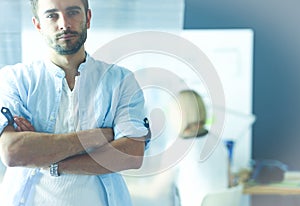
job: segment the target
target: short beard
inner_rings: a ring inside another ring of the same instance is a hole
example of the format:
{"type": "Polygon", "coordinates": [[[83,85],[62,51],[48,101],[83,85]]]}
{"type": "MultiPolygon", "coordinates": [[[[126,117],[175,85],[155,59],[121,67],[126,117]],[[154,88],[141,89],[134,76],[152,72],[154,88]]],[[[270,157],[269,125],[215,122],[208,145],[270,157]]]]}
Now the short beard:
{"type": "Polygon", "coordinates": [[[80,35],[78,41],[74,43],[76,44],[70,46],[70,48],[64,48],[61,46],[57,44],[52,48],[59,54],[62,55],[71,55],[77,53],[85,42],[87,38],[87,29],[83,29],[82,31],[83,32],[78,35],[80,35]]]}

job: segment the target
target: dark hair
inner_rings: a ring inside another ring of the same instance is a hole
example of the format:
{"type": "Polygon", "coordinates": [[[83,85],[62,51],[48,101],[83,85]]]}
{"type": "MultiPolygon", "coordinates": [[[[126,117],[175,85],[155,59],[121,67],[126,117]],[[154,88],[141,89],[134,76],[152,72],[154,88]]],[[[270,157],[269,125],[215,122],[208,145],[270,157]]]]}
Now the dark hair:
{"type": "MultiPolygon", "coordinates": [[[[38,19],[38,13],[37,15],[38,5],[38,1],[40,0],[30,0],[32,12],[34,16],[38,19]]],[[[89,4],[88,0],[81,0],[84,5],[85,10],[86,14],[89,8],[89,4]]]]}

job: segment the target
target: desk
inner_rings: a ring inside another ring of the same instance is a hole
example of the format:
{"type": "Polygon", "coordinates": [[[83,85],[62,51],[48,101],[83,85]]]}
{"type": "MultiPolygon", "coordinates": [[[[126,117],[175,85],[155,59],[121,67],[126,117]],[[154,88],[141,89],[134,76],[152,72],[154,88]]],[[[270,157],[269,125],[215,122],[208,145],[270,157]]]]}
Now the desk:
{"type": "Polygon", "coordinates": [[[300,195],[300,172],[286,172],[283,181],[279,183],[275,183],[263,185],[254,183],[246,183],[244,186],[243,192],[244,194],[255,195],[300,195]]]}

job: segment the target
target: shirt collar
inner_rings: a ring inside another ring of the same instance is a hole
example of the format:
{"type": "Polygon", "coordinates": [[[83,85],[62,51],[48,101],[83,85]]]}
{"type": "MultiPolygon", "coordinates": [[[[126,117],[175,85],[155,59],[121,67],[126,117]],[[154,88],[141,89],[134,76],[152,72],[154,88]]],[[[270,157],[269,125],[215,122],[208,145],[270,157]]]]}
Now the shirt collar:
{"type": "Polygon", "coordinates": [[[86,56],[85,61],[80,64],[78,70],[78,72],[81,72],[86,66],[88,62],[91,58],[90,56],[86,51],[86,56]]]}
{"type": "MultiPolygon", "coordinates": [[[[60,77],[61,78],[65,77],[65,72],[58,66],[53,63],[49,58],[45,58],[44,60],[46,68],[52,73],[56,76],[60,77]]],[[[79,65],[78,70],[80,72],[84,69],[88,62],[89,60],[90,62],[91,57],[86,51],[86,57],[84,62],[83,62],[79,65]]]]}

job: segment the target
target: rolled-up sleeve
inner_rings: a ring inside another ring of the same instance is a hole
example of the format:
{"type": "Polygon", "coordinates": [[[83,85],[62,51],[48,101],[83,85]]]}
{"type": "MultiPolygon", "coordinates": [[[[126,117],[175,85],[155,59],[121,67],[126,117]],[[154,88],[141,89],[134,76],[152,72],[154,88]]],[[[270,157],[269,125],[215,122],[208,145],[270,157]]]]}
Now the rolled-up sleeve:
{"type": "Polygon", "coordinates": [[[128,72],[122,80],[119,85],[117,93],[120,98],[117,106],[116,115],[114,122],[114,130],[116,139],[123,137],[142,137],[147,135],[148,131],[144,124],[145,112],[144,104],[145,104],[144,96],[143,92],[135,78],[133,72],[128,72]]]}
{"type": "MultiPolygon", "coordinates": [[[[18,84],[19,83],[18,78],[19,77],[17,73],[12,67],[8,66],[0,70],[0,110],[3,106],[4,107],[8,108],[11,112],[13,116],[17,115],[21,115],[26,118],[28,119],[29,117],[29,113],[25,107],[21,99],[21,96],[27,92],[21,88],[18,84]]],[[[8,122],[5,116],[1,113],[0,116],[0,133],[1,135],[3,131],[6,126],[7,126],[8,122]]]]}
{"type": "MultiPolygon", "coordinates": [[[[4,68],[0,70],[0,110],[2,107],[6,107],[10,109],[11,109],[13,100],[12,97],[16,95],[13,94],[15,93],[12,88],[8,87],[9,84],[10,86],[10,82],[11,80],[8,71],[9,68],[8,67],[4,67],[4,68]]],[[[0,133],[1,135],[4,129],[8,124],[8,121],[2,113],[0,115],[0,133]]]]}

